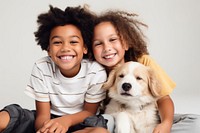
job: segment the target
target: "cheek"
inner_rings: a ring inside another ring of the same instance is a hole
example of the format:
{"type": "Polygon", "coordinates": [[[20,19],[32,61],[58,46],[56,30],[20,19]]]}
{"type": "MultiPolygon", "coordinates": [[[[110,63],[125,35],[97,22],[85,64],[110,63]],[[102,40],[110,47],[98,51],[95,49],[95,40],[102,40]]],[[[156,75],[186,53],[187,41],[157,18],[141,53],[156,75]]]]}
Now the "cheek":
{"type": "Polygon", "coordinates": [[[100,53],[101,49],[100,47],[93,47],[93,53],[100,53]]]}
{"type": "Polygon", "coordinates": [[[148,88],[148,84],[147,83],[143,81],[144,82],[141,82],[139,83],[141,88],[141,93],[144,95],[149,95],[150,93],[149,89],[148,88]]]}
{"type": "Polygon", "coordinates": [[[50,56],[54,55],[51,53],[53,52],[51,48],[49,48],[48,51],[48,55],[50,56]]]}
{"type": "Polygon", "coordinates": [[[58,52],[60,48],[61,47],[57,47],[50,45],[48,50],[48,54],[51,55],[52,55],[58,52]]]}
{"type": "Polygon", "coordinates": [[[98,60],[96,59],[101,57],[101,49],[95,48],[94,47],[93,51],[95,59],[98,60]]]}
{"type": "Polygon", "coordinates": [[[122,87],[123,83],[126,83],[127,82],[125,78],[119,78],[121,79],[117,79],[115,85],[116,83],[117,91],[120,92],[122,91],[122,87]]]}

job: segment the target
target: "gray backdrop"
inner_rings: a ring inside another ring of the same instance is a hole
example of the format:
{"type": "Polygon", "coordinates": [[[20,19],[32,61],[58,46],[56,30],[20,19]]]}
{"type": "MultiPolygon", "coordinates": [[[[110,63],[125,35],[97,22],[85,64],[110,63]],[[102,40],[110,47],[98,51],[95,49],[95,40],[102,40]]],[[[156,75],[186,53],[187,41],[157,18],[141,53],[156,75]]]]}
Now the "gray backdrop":
{"type": "Polygon", "coordinates": [[[0,108],[11,103],[17,103],[26,108],[33,109],[34,107],[34,100],[25,95],[23,92],[29,79],[33,64],[36,60],[46,55],[36,44],[33,33],[37,28],[36,20],[38,15],[43,12],[46,12],[49,8],[49,4],[59,7],[63,9],[67,6],[74,6],[86,4],[90,5],[90,9],[96,12],[100,12],[109,9],[121,9],[127,11],[138,13],[140,19],[150,27],[144,31],[148,38],[149,48],[151,56],[157,61],[173,80],[177,83],[177,87],[173,92],[171,96],[174,100],[176,112],[179,113],[196,113],[200,114],[200,89],[199,85],[200,81],[200,51],[200,7],[199,9],[200,1],[198,0],[31,0],[33,1],[25,0],[0,0],[0,62],[0,108]]]}

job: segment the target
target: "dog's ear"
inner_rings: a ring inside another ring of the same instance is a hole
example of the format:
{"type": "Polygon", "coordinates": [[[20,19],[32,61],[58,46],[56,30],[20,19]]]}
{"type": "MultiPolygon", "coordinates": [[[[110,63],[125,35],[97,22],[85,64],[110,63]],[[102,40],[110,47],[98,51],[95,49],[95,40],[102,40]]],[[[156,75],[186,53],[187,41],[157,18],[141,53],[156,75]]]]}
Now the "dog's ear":
{"type": "Polygon", "coordinates": [[[107,90],[111,87],[112,87],[115,81],[116,75],[115,77],[116,73],[115,75],[116,71],[116,69],[113,69],[109,74],[107,81],[104,83],[102,88],[106,90],[107,90]]]}
{"type": "Polygon", "coordinates": [[[148,78],[149,81],[148,82],[149,88],[151,92],[154,97],[160,97],[161,95],[161,91],[162,87],[161,82],[157,77],[156,73],[150,68],[147,68],[149,75],[149,80],[148,78]]]}

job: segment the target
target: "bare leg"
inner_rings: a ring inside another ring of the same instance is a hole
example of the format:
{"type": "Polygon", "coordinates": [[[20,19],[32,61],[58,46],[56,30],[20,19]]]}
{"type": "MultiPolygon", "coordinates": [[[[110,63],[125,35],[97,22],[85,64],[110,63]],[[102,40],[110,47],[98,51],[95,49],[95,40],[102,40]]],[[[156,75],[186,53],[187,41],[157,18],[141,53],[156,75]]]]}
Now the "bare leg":
{"type": "Polygon", "coordinates": [[[89,128],[85,128],[85,129],[74,132],[72,133],[108,133],[110,132],[106,129],[101,127],[87,127],[89,128]]]}
{"type": "Polygon", "coordinates": [[[0,113],[0,132],[2,132],[7,126],[10,120],[10,117],[8,112],[7,111],[3,111],[1,112],[0,113]]]}

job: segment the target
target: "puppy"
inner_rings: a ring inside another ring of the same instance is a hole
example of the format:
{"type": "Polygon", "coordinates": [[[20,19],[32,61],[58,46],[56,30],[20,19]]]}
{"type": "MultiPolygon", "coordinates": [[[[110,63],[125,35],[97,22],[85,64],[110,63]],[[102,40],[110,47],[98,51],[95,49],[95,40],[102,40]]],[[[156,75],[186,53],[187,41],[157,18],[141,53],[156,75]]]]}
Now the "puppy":
{"type": "Polygon", "coordinates": [[[119,66],[110,72],[107,82],[103,86],[104,89],[108,90],[108,95],[111,99],[105,109],[105,114],[110,114],[114,117],[115,121],[115,133],[151,133],[155,127],[159,122],[159,117],[156,103],[157,99],[161,97],[160,93],[161,89],[161,85],[160,83],[151,69],[137,62],[130,61],[123,65],[119,66]]]}

